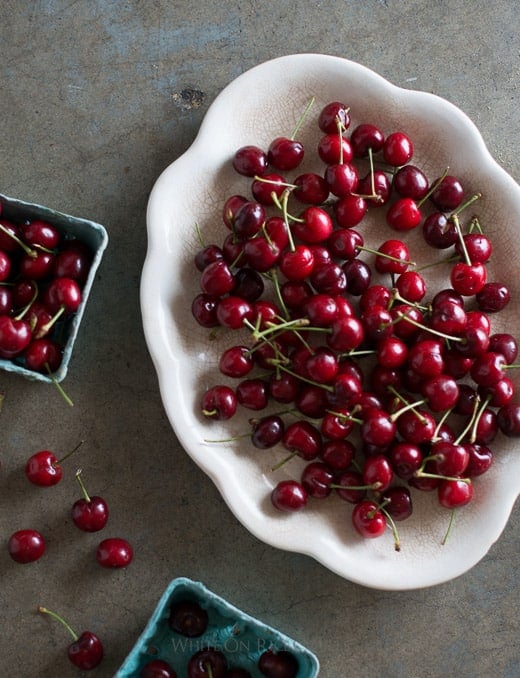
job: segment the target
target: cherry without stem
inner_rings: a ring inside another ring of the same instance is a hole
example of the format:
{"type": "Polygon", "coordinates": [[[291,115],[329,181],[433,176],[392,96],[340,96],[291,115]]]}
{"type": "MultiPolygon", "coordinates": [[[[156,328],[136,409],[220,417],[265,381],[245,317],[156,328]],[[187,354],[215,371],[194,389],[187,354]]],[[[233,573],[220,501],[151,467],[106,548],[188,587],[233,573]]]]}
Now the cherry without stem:
{"type": "Polygon", "coordinates": [[[29,529],[25,529],[17,531],[11,535],[8,541],[8,551],[11,558],[18,563],[25,564],[36,561],[44,554],[46,547],[45,541],[42,535],[35,530],[29,529]]]}
{"type": "Polygon", "coordinates": [[[102,541],[98,546],[96,552],[96,559],[99,564],[106,568],[123,568],[129,565],[133,558],[133,549],[131,545],[127,540],[120,538],[109,538],[102,541]]]}

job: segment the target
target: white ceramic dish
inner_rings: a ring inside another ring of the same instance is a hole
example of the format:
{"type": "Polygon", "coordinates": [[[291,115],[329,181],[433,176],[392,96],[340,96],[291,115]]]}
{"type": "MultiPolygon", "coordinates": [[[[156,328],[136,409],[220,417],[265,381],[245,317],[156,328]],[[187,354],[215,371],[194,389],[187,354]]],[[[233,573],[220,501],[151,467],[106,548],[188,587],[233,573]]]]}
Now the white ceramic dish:
{"type": "MultiPolygon", "coordinates": [[[[354,125],[360,121],[376,123],[386,133],[399,129],[407,132],[416,144],[414,162],[433,179],[447,167],[464,182],[467,192],[483,191],[477,214],[492,236],[494,250],[488,276],[508,280],[514,301],[494,319],[494,331],[508,331],[520,337],[520,283],[516,262],[520,261],[520,242],[514,235],[520,207],[520,187],[492,158],[475,126],[458,108],[431,94],[398,88],[368,69],[345,59],[321,55],[304,54],[278,58],[253,68],[228,85],[211,105],[192,147],[161,174],[150,196],[147,218],[149,247],[142,275],[141,300],[145,335],[158,375],[163,403],[176,434],[190,457],[212,478],[234,515],[259,539],[278,548],[308,554],[331,570],[354,582],[379,589],[400,590],[431,586],[459,576],[480,561],[504,529],[520,488],[520,460],[515,441],[501,437],[494,442],[495,462],[491,470],[475,482],[474,502],[459,511],[448,543],[441,547],[450,512],[437,507],[435,495],[423,493],[415,499],[414,516],[399,525],[402,548],[399,554],[393,550],[391,534],[376,540],[363,540],[355,535],[350,522],[351,506],[334,497],[312,501],[305,511],[286,516],[270,507],[269,492],[279,479],[298,476],[299,460],[295,459],[273,474],[270,469],[281,451],[260,452],[243,440],[232,444],[210,444],[204,440],[225,438],[247,431],[248,412],[225,423],[203,421],[198,411],[201,394],[209,386],[224,380],[217,371],[218,353],[237,339],[223,334],[215,341],[192,319],[190,307],[192,299],[199,291],[199,276],[192,263],[198,244],[196,224],[201,228],[205,242],[223,242],[224,232],[220,216],[225,197],[247,190],[248,182],[231,170],[230,160],[235,150],[246,143],[267,147],[273,137],[289,133],[312,95],[317,99],[298,137],[309,144],[318,139],[316,121],[322,106],[332,100],[345,100],[351,108],[354,125]]],[[[363,227],[366,242],[373,233],[382,239],[379,220],[363,227]]],[[[422,253],[431,259],[434,251],[422,244],[422,253]]]]}

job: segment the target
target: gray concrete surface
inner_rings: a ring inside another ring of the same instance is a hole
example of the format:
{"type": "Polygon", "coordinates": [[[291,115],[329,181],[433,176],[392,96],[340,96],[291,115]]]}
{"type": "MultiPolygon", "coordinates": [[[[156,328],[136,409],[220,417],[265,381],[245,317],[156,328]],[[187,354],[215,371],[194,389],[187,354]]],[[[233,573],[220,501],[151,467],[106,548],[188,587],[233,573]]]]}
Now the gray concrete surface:
{"type": "Polygon", "coordinates": [[[35,612],[40,604],[63,613],[75,627],[96,629],[105,641],[106,659],[94,675],[111,676],[129,651],[168,582],[179,574],[198,579],[233,603],[313,648],[320,658],[323,678],[513,677],[520,675],[519,643],[518,514],[514,512],[501,538],[473,570],[452,582],[430,589],[400,593],[379,592],[351,584],[304,556],[278,551],[257,541],[233,517],[211,483],[181,449],[163,413],[155,373],[143,340],[138,293],[140,272],[146,248],[145,210],[148,194],[158,174],[190,145],[209,104],[227,83],[248,68],[271,57],[298,52],[319,52],[350,58],[372,68],[396,84],[433,92],[457,104],[476,122],[494,156],[517,180],[520,176],[518,141],[519,9],[514,1],[454,0],[280,2],[194,2],[161,0],[3,1],[0,6],[0,191],[104,223],[111,241],[96,281],[65,385],[76,406],[69,408],[51,386],[33,384],[10,374],[0,374],[0,389],[6,394],[1,419],[0,675],[56,678],[77,675],[65,657],[67,634],[35,612]],[[69,523],[68,508],[78,494],[70,472],[78,463],[92,492],[103,494],[112,506],[111,533],[127,536],[135,545],[135,560],[126,571],[101,571],[92,558],[99,536],[81,534],[69,523]],[[29,487],[22,473],[26,457],[40,448],[67,450],[82,438],[87,442],[60,485],[50,490],[29,487]],[[5,545],[10,532],[32,524],[48,536],[48,554],[34,565],[18,566],[9,559],[5,545]],[[187,103],[179,93],[190,88],[202,94],[187,103]]]}

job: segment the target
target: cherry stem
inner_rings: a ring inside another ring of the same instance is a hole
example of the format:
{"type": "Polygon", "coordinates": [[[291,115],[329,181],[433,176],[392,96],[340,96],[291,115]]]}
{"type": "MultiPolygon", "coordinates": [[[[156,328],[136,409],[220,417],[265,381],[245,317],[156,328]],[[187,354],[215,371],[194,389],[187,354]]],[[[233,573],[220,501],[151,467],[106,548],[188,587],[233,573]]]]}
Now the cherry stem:
{"type": "Polygon", "coordinates": [[[478,412],[474,418],[473,424],[471,428],[470,439],[470,443],[474,443],[477,437],[477,430],[478,424],[481,418],[491,399],[491,396],[488,396],[484,401],[478,412]]]}
{"type": "Polygon", "coordinates": [[[293,450],[292,452],[271,468],[271,471],[274,472],[279,469],[294,457],[298,455],[298,451],[297,450],[293,450]]]}
{"type": "Polygon", "coordinates": [[[278,367],[292,376],[304,382],[317,387],[322,388],[332,393],[334,389],[332,386],[325,384],[316,382],[305,377],[292,370],[291,370],[280,363],[278,367]]]}
{"type": "Polygon", "coordinates": [[[476,201],[482,197],[482,194],[479,192],[472,196],[455,211],[451,216],[451,218],[456,217],[465,209],[476,201]]]}
{"type": "Polygon", "coordinates": [[[477,396],[474,403],[473,410],[472,414],[468,423],[462,431],[454,442],[456,445],[460,444],[463,439],[472,428],[477,418],[477,414],[479,409],[479,406],[481,401],[478,395],[477,396]]]}
{"type": "Polygon", "coordinates": [[[65,311],[65,306],[62,305],[60,308],[50,320],[41,327],[38,333],[38,338],[44,336],[54,325],[63,314],[65,311]]]}
{"type": "Polygon", "coordinates": [[[447,409],[439,420],[434,431],[431,441],[433,443],[437,442],[442,439],[439,437],[439,433],[442,426],[452,412],[453,408],[447,409]]]}
{"type": "Polygon", "coordinates": [[[360,245],[356,249],[367,252],[386,259],[411,266],[415,266],[417,262],[415,262],[390,255],[380,251],[360,245]]]}
{"type": "Polygon", "coordinates": [[[332,410],[326,410],[327,413],[337,417],[341,420],[346,421],[351,421],[353,422],[361,425],[363,422],[363,420],[352,416],[351,414],[347,414],[343,412],[339,412],[332,410]]]}
{"type": "Polygon", "coordinates": [[[72,628],[61,616],[49,609],[42,606],[38,606],[38,612],[49,615],[61,623],[69,632],[75,641],[79,640],[76,632],[72,628]]]}
{"type": "Polygon", "coordinates": [[[381,484],[382,483],[374,482],[376,483],[365,485],[351,485],[331,484],[328,486],[332,489],[354,491],[358,490],[362,491],[367,490],[378,490],[381,484]]]}
{"type": "Polygon", "coordinates": [[[315,100],[315,96],[311,97],[311,98],[297,122],[295,127],[290,137],[291,140],[294,140],[310,110],[314,104],[315,100]]]}
{"type": "Polygon", "coordinates": [[[23,249],[26,254],[32,258],[37,258],[37,250],[32,249],[17,236],[4,226],[5,225],[0,224],[0,231],[1,231],[12,239],[23,249]]]}
{"type": "Polygon", "coordinates": [[[409,322],[419,328],[436,335],[437,336],[444,338],[450,341],[460,342],[465,340],[461,337],[457,337],[451,336],[436,330],[418,322],[409,317],[404,313],[397,310],[398,320],[406,319],[407,322],[409,322]]]}
{"type": "Polygon", "coordinates": [[[203,247],[205,246],[204,239],[203,241],[201,230],[198,222],[195,222],[195,228],[197,236],[198,241],[200,246],[203,247]]]}
{"type": "Polygon", "coordinates": [[[82,440],[71,450],[64,456],[56,462],[55,461],[55,466],[56,464],[60,464],[75,453],[83,444],[85,442],[82,440]]]}
{"type": "Polygon", "coordinates": [[[251,435],[250,431],[246,433],[240,434],[236,436],[224,439],[204,439],[204,441],[203,442],[212,444],[223,443],[228,443],[237,441],[247,437],[252,436],[251,435]]]}
{"type": "Polygon", "coordinates": [[[15,316],[15,320],[21,320],[29,310],[34,302],[35,302],[39,294],[38,284],[34,281],[30,281],[34,283],[35,288],[32,296],[30,300],[26,306],[21,310],[19,314],[15,316]]]}
{"type": "Polygon", "coordinates": [[[471,266],[472,264],[471,260],[468,253],[460,225],[458,217],[454,214],[451,218],[455,226],[458,237],[461,247],[463,254],[464,259],[467,265],[471,266]]]}
{"type": "Polygon", "coordinates": [[[455,514],[456,513],[455,509],[452,509],[451,511],[449,524],[446,532],[441,542],[441,545],[445,545],[452,530],[453,524],[454,524],[455,514]]]}
{"type": "Polygon", "coordinates": [[[214,676],[211,663],[209,661],[207,662],[206,662],[204,666],[209,678],[214,678],[214,676]]]}
{"type": "Polygon", "coordinates": [[[440,185],[447,175],[450,168],[446,168],[442,174],[434,183],[423,197],[417,202],[417,207],[421,207],[424,203],[435,191],[440,185]]]}
{"type": "Polygon", "coordinates": [[[445,476],[445,475],[426,472],[419,469],[414,473],[414,477],[424,478],[441,479],[439,480],[458,481],[463,482],[466,484],[471,484],[471,479],[467,478],[452,476],[445,476]]]}
{"type": "Polygon", "coordinates": [[[286,321],[291,317],[281,293],[280,285],[276,268],[272,268],[269,276],[272,282],[275,291],[276,297],[281,308],[286,321]]]}
{"type": "Polygon", "coordinates": [[[385,508],[381,507],[381,510],[385,516],[391,528],[394,540],[394,545],[395,551],[399,552],[401,549],[399,536],[396,524],[392,517],[389,513],[385,508]]]}
{"type": "Polygon", "coordinates": [[[483,230],[480,224],[479,220],[476,216],[474,217],[473,217],[470,223],[468,230],[469,233],[472,233],[475,228],[480,234],[483,234],[483,230]]]}
{"type": "Polygon", "coordinates": [[[78,469],[75,474],[76,479],[79,485],[84,498],[89,504],[91,501],[90,497],[81,478],[82,469],[78,469]]]}
{"type": "Polygon", "coordinates": [[[296,248],[295,247],[294,241],[291,230],[289,224],[289,216],[287,207],[290,190],[286,189],[282,195],[282,199],[281,202],[277,195],[273,191],[272,196],[273,202],[276,206],[276,207],[282,211],[282,213],[285,225],[286,225],[290,251],[294,252],[296,248]]]}
{"type": "MultiPolygon", "coordinates": [[[[425,404],[427,402],[424,400],[420,400],[413,403],[410,403],[395,412],[389,417],[392,422],[395,422],[401,414],[409,410],[414,410],[415,407],[419,405],[425,404]]],[[[414,413],[424,421],[424,419],[419,413],[415,412],[414,413]]]]}
{"type": "Polygon", "coordinates": [[[53,374],[48,363],[46,361],[45,367],[54,385],[57,389],[67,404],[74,407],[74,403],[57,380],[53,374]]]}

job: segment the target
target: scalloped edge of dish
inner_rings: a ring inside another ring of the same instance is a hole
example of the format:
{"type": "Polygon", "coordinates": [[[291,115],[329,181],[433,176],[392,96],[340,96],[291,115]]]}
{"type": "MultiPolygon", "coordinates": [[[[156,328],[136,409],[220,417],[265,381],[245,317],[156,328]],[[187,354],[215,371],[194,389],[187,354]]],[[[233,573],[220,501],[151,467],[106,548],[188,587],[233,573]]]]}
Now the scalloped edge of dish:
{"type": "Polygon", "coordinates": [[[507,523],[520,489],[511,481],[506,488],[500,504],[494,507],[493,524],[479,533],[480,538],[462,553],[446,548],[442,568],[418,572],[414,578],[406,580],[384,572],[386,566],[379,564],[375,570],[359,570],[354,567],[335,566],[332,549],[326,557],[309,547],[307,535],[293,536],[287,528],[276,531],[269,530],[268,520],[263,523],[245,509],[241,493],[234,496],[219,464],[208,463],[205,444],[193,439],[194,413],[189,409],[183,395],[179,396],[180,375],[184,365],[170,350],[166,308],[151,309],[148,301],[153,295],[157,296],[157,259],[164,251],[165,226],[160,219],[162,193],[172,182],[172,178],[193,163],[209,158],[206,140],[210,138],[227,108],[228,102],[241,92],[244,85],[259,76],[263,78],[269,73],[299,70],[312,63],[320,68],[337,70],[343,78],[351,77],[353,73],[398,101],[406,101],[407,105],[428,107],[443,115],[448,115],[473,143],[465,145],[464,153],[475,162],[485,161],[496,179],[513,195],[520,213],[520,189],[514,180],[492,157],[475,125],[459,108],[434,94],[398,87],[364,66],[342,58],[323,55],[302,54],[280,57],[256,66],[239,76],[224,88],[208,109],[195,140],[187,151],[161,173],[150,195],[147,214],[148,234],[148,252],[144,263],[141,282],[141,306],[146,341],[158,376],[160,391],[167,415],[180,442],[188,454],[212,480],[236,518],[260,540],[282,550],[293,551],[310,556],[332,571],[355,583],[374,588],[388,590],[418,589],[446,582],[465,573],[483,558],[502,533],[507,523]],[[168,354],[168,367],[164,363],[164,354],[168,354]]]}

